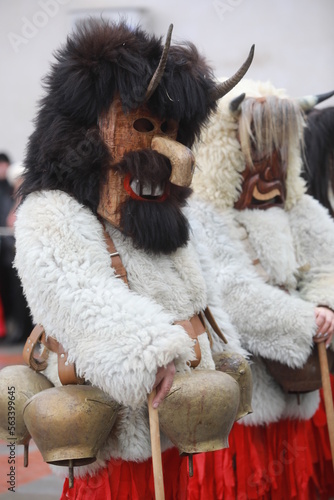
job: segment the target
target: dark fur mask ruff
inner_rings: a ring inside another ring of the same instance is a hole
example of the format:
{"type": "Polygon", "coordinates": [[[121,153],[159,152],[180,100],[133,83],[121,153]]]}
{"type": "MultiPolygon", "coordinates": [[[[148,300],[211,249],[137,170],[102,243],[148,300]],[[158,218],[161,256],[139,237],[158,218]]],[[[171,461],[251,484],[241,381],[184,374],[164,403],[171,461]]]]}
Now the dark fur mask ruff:
{"type": "Polygon", "coordinates": [[[302,174],[307,182],[307,193],[319,200],[319,202],[328,209],[332,217],[334,217],[334,212],[329,197],[328,189],[330,185],[334,193],[334,106],[321,109],[315,109],[306,115],[307,119],[307,126],[304,133],[305,149],[305,162],[304,169],[302,174]]]}
{"type": "MultiPolygon", "coordinates": [[[[145,94],[147,86],[159,62],[163,46],[161,41],[138,28],[131,30],[123,23],[118,24],[91,19],[82,24],[55,55],[57,60],[45,80],[46,96],[41,100],[35,131],[29,139],[26,155],[24,181],[20,191],[23,198],[32,191],[62,189],[96,213],[99,197],[100,177],[112,158],[100,136],[97,124],[99,115],[108,109],[115,95],[119,93],[125,110],[138,107],[145,94]]],[[[215,85],[212,73],[193,45],[171,46],[163,78],[148,103],[152,112],[164,119],[172,118],[179,122],[178,141],[191,147],[202,126],[216,106],[215,102],[210,102],[208,95],[215,85]]]]}

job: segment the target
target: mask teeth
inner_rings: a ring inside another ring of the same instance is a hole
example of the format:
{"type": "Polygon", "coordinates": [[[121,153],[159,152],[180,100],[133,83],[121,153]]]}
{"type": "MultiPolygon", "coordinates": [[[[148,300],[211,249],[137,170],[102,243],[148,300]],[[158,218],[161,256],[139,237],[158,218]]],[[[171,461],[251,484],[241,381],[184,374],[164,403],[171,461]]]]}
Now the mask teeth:
{"type": "Polygon", "coordinates": [[[152,196],[162,196],[164,192],[164,187],[163,183],[161,183],[159,184],[153,188],[152,196]]]}
{"type": "Polygon", "coordinates": [[[140,183],[138,179],[135,178],[131,181],[130,186],[134,193],[138,195],[139,197],[141,194],[141,188],[140,183]]]}
{"type": "Polygon", "coordinates": [[[146,183],[146,182],[142,185],[141,186],[141,193],[139,193],[143,196],[151,196],[152,194],[152,187],[151,183],[146,183]]]}
{"type": "Polygon", "coordinates": [[[139,180],[135,178],[131,181],[130,186],[134,193],[139,196],[154,196],[158,197],[163,195],[164,191],[164,187],[161,183],[158,185],[153,187],[151,183],[149,183],[145,182],[144,184],[140,184],[139,180]]]}

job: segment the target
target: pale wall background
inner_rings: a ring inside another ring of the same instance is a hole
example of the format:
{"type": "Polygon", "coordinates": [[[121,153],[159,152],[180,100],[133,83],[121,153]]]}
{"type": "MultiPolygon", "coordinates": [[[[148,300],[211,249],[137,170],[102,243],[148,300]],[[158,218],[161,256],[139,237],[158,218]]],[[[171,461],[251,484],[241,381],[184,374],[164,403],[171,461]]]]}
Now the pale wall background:
{"type": "MultiPolygon", "coordinates": [[[[22,161],[27,140],[33,129],[33,119],[36,113],[37,101],[42,95],[41,81],[53,59],[52,53],[66,38],[76,19],[85,14],[115,15],[129,8],[129,20],[140,20],[146,28],[158,35],[165,35],[170,22],[174,24],[173,38],[175,42],[185,40],[193,41],[213,66],[217,76],[230,76],[245,59],[252,43],[256,44],[255,58],[247,76],[254,79],[271,80],[275,86],[285,88],[291,97],[334,90],[334,0],[82,0],[0,0],[0,54],[1,58],[0,87],[0,151],[8,152],[13,162],[22,161]]],[[[324,105],[334,105],[333,97],[324,105]]]]}

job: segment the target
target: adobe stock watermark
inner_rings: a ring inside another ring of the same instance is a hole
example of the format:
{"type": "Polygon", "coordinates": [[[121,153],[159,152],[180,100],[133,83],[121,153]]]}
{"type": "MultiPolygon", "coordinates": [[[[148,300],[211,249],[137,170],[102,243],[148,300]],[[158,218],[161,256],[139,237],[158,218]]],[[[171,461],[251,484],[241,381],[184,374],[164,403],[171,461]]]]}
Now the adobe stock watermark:
{"type": "Polygon", "coordinates": [[[85,131],[82,131],[82,139],[78,141],[74,147],[68,145],[65,149],[62,158],[51,163],[51,168],[53,173],[57,179],[58,182],[63,182],[70,177],[75,169],[77,169],[90,158],[94,158],[95,151],[101,147],[101,140],[98,128],[85,131]]]}
{"type": "Polygon", "coordinates": [[[8,434],[8,442],[7,446],[8,450],[8,460],[7,460],[9,468],[6,478],[7,487],[8,491],[15,492],[16,484],[16,422],[16,409],[15,405],[16,397],[15,392],[15,388],[15,386],[8,387],[8,428],[7,426],[8,434]]]}
{"type": "MultiPolygon", "coordinates": [[[[286,472],[285,466],[291,464],[300,458],[299,457],[305,453],[306,447],[304,446],[300,446],[294,441],[291,443],[285,440],[282,443],[283,447],[274,460],[268,462],[267,467],[262,472],[262,477],[258,477],[257,473],[253,473],[250,477],[247,478],[247,485],[253,488],[257,488],[258,495],[264,495],[278,476],[280,476],[286,472]]],[[[243,492],[238,494],[237,500],[248,500],[248,495],[243,492]]]]}
{"type": "Polygon", "coordinates": [[[38,4],[41,10],[37,10],[29,20],[26,16],[21,18],[22,23],[20,33],[10,32],[6,35],[15,53],[18,53],[21,47],[24,46],[39,33],[41,29],[45,28],[51,19],[57,15],[61,6],[67,5],[72,0],[39,0],[38,4]]]}
{"type": "Polygon", "coordinates": [[[245,1],[243,0],[213,0],[213,6],[218,16],[221,21],[225,20],[227,14],[229,14],[232,12],[245,1]]]}

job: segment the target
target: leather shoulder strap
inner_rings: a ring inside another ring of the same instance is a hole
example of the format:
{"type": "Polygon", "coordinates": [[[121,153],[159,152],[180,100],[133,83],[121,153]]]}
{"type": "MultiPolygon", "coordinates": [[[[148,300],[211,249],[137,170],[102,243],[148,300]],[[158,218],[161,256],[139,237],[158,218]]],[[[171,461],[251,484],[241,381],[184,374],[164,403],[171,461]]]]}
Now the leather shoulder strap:
{"type": "Polygon", "coordinates": [[[106,240],[108,250],[111,258],[111,265],[115,270],[115,277],[120,278],[128,285],[127,275],[125,267],[124,267],[118,251],[117,251],[113,241],[110,236],[105,227],[103,225],[104,232],[105,242],[106,240]]]}

